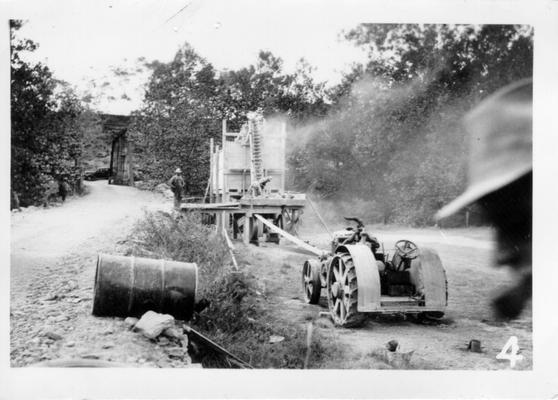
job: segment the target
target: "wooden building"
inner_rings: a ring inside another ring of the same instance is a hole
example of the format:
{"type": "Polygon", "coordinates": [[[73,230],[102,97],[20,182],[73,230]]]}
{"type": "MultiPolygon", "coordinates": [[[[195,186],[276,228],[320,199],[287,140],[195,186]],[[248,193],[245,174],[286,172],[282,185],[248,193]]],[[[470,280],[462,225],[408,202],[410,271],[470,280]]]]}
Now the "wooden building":
{"type": "Polygon", "coordinates": [[[180,208],[185,211],[196,210],[210,216],[215,223],[218,231],[231,231],[234,239],[241,235],[245,243],[257,243],[260,237],[266,235],[266,240],[279,242],[278,236],[267,228],[264,223],[271,224],[296,235],[296,227],[306,201],[305,195],[301,193],[290,193],[285,191],[285,183],[286,123],[266,122],[259,113],[249,113],[248,122],[242,126],[240,132],[228,132],[225,120],[222,126],[222,146],[216,145],[210,140],[210,166],[207,198],[208,202],[203,204],[183,203],[180,208]],[[265,186],[262,193],[255,194],[250,192],[250,186],[264,177],[271,177],[271,181],[265,186]]]}
{"type": "Polygon", "coordinates": [[[270,123],[256,117],[249,120],[242,128],[240,132],[228,132],[225,119],[222,124],[222,146],[215,146],[213,140],[210,141],[210,167],[209,196],[211,203],[217,203],[237,200],[248,193],[251,183],[263,177],[271,177],[271,181],[266,185],[265,193],[283,193],[285,188],[285,157],[286,123],[270,123]]]}

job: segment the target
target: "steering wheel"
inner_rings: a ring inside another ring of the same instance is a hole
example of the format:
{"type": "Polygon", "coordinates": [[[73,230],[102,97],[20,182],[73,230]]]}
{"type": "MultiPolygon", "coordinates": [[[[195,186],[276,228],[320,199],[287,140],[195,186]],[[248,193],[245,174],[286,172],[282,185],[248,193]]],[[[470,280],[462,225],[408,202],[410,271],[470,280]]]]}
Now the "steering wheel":
{"type": "Polygon", "coordinates": [[[406,259],[410,260],[415,259],[418,255],[418,248],[416,244],[408,240],[400,240],[396,242],[395,247],[397,253],[402,259],[406,259]]]}

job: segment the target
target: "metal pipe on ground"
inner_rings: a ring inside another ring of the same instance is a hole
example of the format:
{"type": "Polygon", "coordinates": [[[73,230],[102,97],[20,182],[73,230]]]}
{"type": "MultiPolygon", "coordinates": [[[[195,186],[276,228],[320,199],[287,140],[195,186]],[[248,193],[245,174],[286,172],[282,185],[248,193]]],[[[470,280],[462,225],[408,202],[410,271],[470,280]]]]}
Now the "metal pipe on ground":
{"type": "Polygon", "coordinates": [[[211,348],[215,351],[224,355],[229,358],[230,362],[231,362],[241,368],[246,369],[253,369],[253,367],[248,363],[242,360],[221,346],[199,332],[187,325],[183,325],[183,329],[188,335],[190,339],[198,341],[207,346],[211,348]]]}

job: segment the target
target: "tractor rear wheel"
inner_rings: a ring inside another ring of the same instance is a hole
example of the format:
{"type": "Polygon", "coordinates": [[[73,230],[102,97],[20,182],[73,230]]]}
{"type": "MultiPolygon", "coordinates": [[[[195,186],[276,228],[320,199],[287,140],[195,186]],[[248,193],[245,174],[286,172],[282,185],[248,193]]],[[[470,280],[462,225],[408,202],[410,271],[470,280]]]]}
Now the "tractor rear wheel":
{"type": "Polygon", "coordinates": [[[306,260],[303,266],[302,275],[302,282],[304,294],[305,302],[311,304],[318,304],[320,299],[321,286],[320,271],[320,263],[315,260],[306,260]]]}
{"type": "Polygon", "coordinates": [[[327,288],[328,306],[333,320],[336,325],[348,328],[360,325],[364,320],[364,315],[357,312],[358,296],[358,289],[356,272],[352,257],[347,253],[337,253],[333,258],[329,266],[327,276],[327,288]]]}

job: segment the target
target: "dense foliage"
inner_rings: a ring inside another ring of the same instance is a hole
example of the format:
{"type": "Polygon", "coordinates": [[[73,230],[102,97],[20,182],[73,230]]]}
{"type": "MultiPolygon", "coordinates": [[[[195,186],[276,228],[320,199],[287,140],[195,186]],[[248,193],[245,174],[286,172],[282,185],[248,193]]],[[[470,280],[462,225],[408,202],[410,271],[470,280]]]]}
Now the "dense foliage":
{"type": "MultiPolygon", "coordinates": [[[[532,76],[533,32],[530,27],[509,25],[460,25],[362,24],[345,33],[345,39],[366,51],[367,61],[353,66],[339,85],[329,86],[313,79],[313,67],[301,59],[293,73],[285,73],[282,60],[268,51],[261,51],[253,64],[236,70],[218,71],[186,43],[171,61],[165,64],[157,61],[147,64],[152,71],[146,89],[143,107],[135,113],[129,133],[135,147],[134,163],[141,178],[157,183],[167,181],[177,166],[184,171],[187,193],[201,195],[207,184],[209,164],[208,142],[212,137],[218,146],[221,139],[221,121],[227,118],[229,130],[238,130],[250,111],[261,110],[266,117],[281,115],[289,118],[288,163],[290,188],[308,192],[336,203],[356,202],[361,208],[353,210],[369,221],[431,224],[436,210],[460,193],[465,187],[467,141],[461,122],[463,115],[482,99],[497,89],[518,79],[532,76]]],[[[11,21],[12,105],[12,186],[20,195],[23,204],[30,204],[40,198],[46,181],[64,178],[75,181],[79,173],[83,131],[94,124],[95,116],[83,108],[73,93],[54,79],[47,66],[23,62],[20,53],[34,50],[37,45],[30,40],[16,40],[14,34],[21,25],[20,21],[11,21]]]]}
{"type": "Polygon", "coordinates": [[[377,221],[422,224],[431,224],[434,212],[464,189],[466,162],[466,136],[460,124],[463,115],[481,99],[498,88],[518,79],[532,75],[532,29],[521,26],[483,25],[362,24],[345,33],[345,39],[366,50],[368,62],[354,66],[339,85],[328,88],[312,79],[312,67],[302,59],[294,73],[284,73],[281,59],[268,52],[261,51],[255,64],[235,71],[217,71],[186,44],[171,63],[156,63],[147,91],[145,107],[140,111],[135,130],[141,153],[140,163],[150,178],[165,180],[177,165],[185,171],[189,193],[202,193],[207,181],[208,169],[207,143],[210,137],[220,140],[220,119],[227,118],[231,129],[238,129],[249,111],[261,109],[266,116],[281,114],[289,116],[291,129],[289,163],[291,184],[298,190],[311,192],[333,201],[356,199],[361,200],[363,217],[377,221]]]}
{"type": "MultiPolygon", "coordinates": [[[[159,212],[148,212],[136,224],[126,246],[126,254],[196,263],[198,267],[198,289],[195,301],[208,301],[207,308],[194,315],[191,325],[231,352],[256,368],[304,368],[307,349],[306,329],[297,322],[286,323],[274,317],[267,299],[265,286],[247,271],[235,271],[230,266],[230,255],[223,237],[210,227],[200,224],[201,216],[193,213],[186,214],[159,212]],[[270,338],[273,334],[283,336],[285,340],[280,343],[270,343],[270,338]]],[[[312,338],[308,368],[316,368],[339,351],[339,346],[329,337],[325,337],[321,332],[315,332],[312,338]]],[[[200,348],[196,347],[193,357],[205,367],[216,368],[231,367],[227,359],[208,348],[200,348]]]]}
{"type": "Polygon", "coordinates": [[[460,123],[464,114],[482,98],[510,82],[532,75],[532,31],[524,27],[514,26],[383,25],[364,24],[346,33],[346,39],[368,50],[368,63],[357,65],[331,93],[333,104],[327,118],[302,130],[305,140],[297,145],[290,158],[296,187],[302,190],[312,188],[323,197],[338,201],[357,198],[366,200],[363,217],[380,221],[420,224],[431,224],[436,210],[464,190],[467,140],[460,123]]]}
{"type": "Polygon", "coordinates": [[[48,67],[40,63],[32,64],[23,60],[21,56],[24,52],[34,51],[38,45],[32,41],[17,39],[15,33],[22,25],[22,21],[10,20],[11,48],[11,188],[18,194],[21,205],[31,205],[41,201],[50,182],[64,180],[73,188],[79,189],[80,175],[81,139],[83,127],[89,117],[84,111],[79,100],[70,89],[56,81],[48,67]]]}
{"type": "Polygon", "coordinates": [[[324,113],[323,84],[315,84],[310,75],[311,67],[302,61],[294,74],[285,74],[282,70],[282,61],[268,52],[261,52],[255,65],[233,71],[218,72],[188,45],[184,45],[170,63],[156,63],[152,65],[153,71],[148,84],[144,101],[145,105],[136,115],[130,131],[136,146],[136,163],[144,178],[161,182],[169,179],[176,167],[182,167],[186,183],[186,191],[192,194],[202,194],[206,186],[209,172],[209,139],[214,138],[220,145],[221,133],[221,120],[228,119],[228,130],[238,130],[246,118],[248,112],[260,109],[267,115],[282,113],[298,116],[311,110],[324,113]]]}

